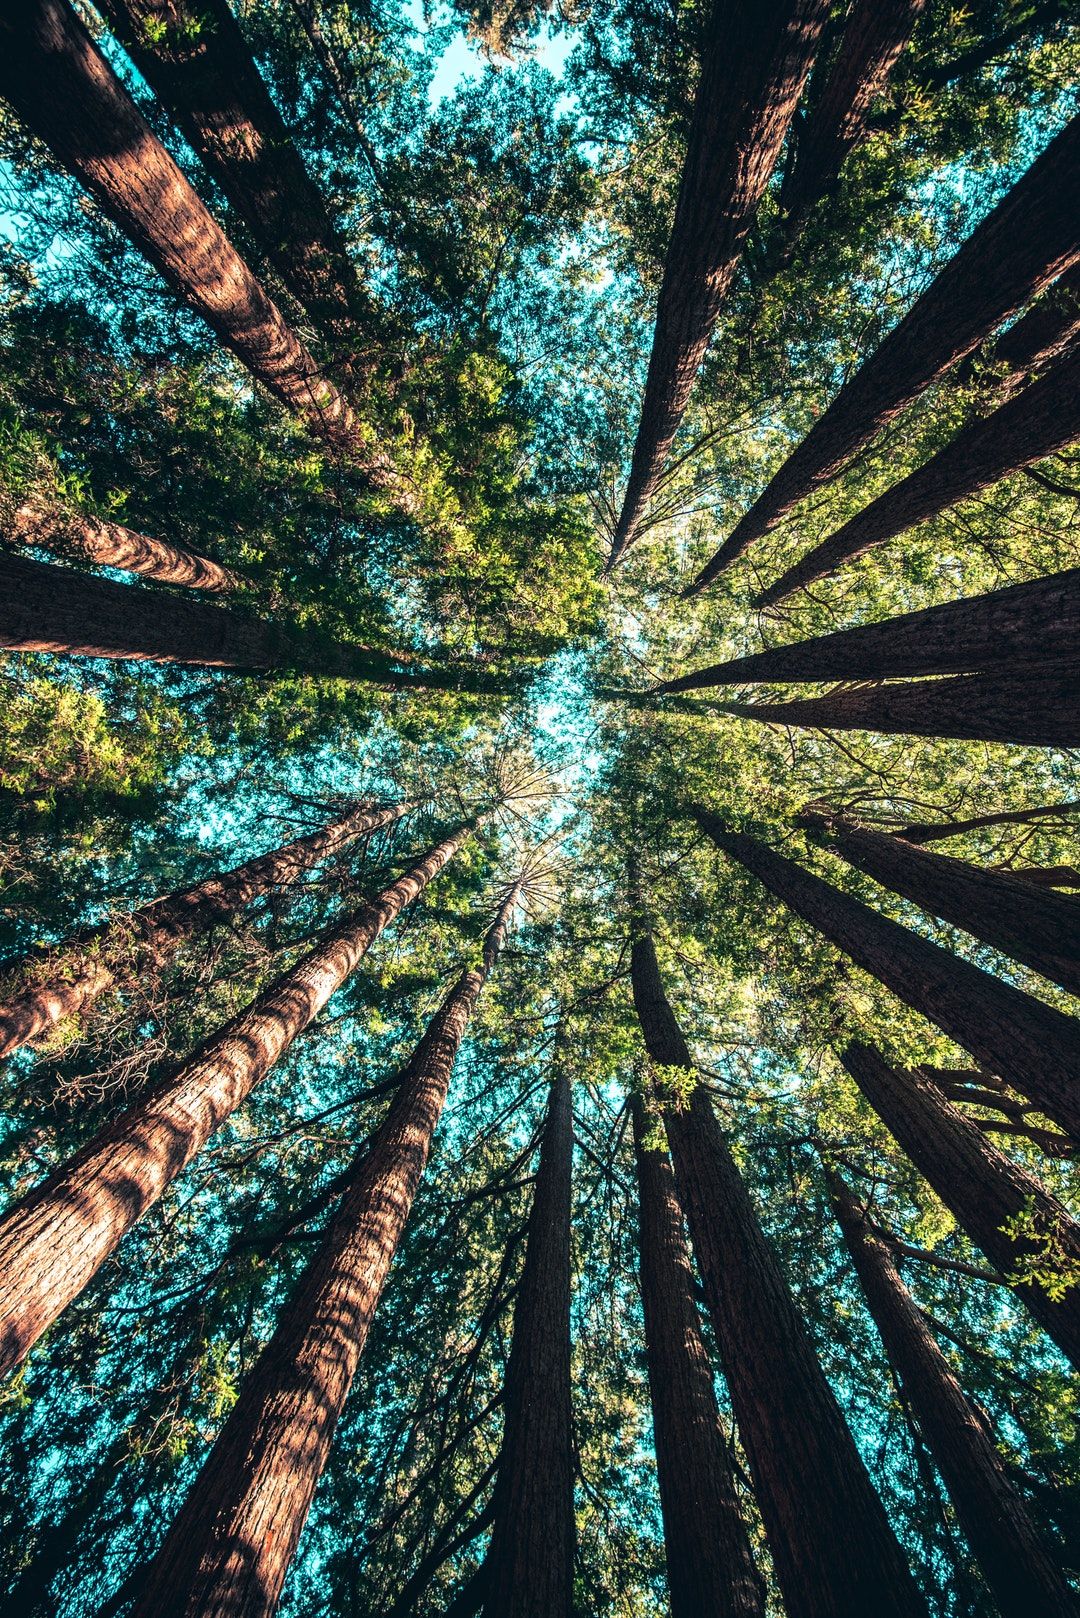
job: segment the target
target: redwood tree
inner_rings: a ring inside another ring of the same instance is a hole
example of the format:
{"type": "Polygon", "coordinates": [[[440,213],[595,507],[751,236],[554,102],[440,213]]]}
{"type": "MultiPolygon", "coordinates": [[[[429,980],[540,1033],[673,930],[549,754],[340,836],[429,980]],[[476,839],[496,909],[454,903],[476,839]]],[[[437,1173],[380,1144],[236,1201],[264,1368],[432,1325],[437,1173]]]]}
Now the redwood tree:
{"type": "Polygon", "coordinates": [[[236,574],[207,557],[176,544],[147,536],[119,524],[36,502],[26,502],[14,512],[5,538],[62,555],[70,553],[94,565],[138,573],[167,584],[180,585],[217,594],[230,594],[243,584],[236,574]]]}

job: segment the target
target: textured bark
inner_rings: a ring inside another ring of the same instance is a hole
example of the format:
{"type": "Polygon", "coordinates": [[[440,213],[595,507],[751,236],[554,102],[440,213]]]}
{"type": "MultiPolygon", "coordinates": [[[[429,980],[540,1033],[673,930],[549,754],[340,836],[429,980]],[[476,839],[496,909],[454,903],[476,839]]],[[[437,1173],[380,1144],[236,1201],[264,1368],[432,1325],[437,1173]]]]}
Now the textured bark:
{"type": "Polygon", "coordinates": [[[937,455],[887,490],[784,573],[781,578],[753,599],[756,606],[770,605],[814,581],[835,572],[836,568],[987,488],[1012,473],[1069,445],[1080,435],[1080,348],[1078,344],[1029,386],[988,415],[969,422],[937,455]]]}
{"type": "Polygon", "coordinates": [[[0,1057],[44,1034],[62,1019],[76,1015],[114,983],[120,971],[147,965],[158,970],[188,940],[218,924],[255,899],[293,881],[357,837],[391,823],[406,811],[398,806],[383,809],[357,808],[320,830],[178,892],[161,897],[111,921],[81,931],[65,942],[4,965],[6,985],[0,988],[0,1057]]]}
{"type": "Polygon", "coordinates": [[[1055,660],[1075,660],[1080,639],[1080,567],[983,594],[766,650],[695,671],[662,684],[657,691],[667,693],[720,685],[756,682],[840,679],[880,679],[885,677],[977,672],[1002,673],[1012,669],[1050,667],[1055,660]]]}
{"type": "Polygon", "coordinates": [[[464,972],[433,1018],[402,1076],[390,1111],[355,1166],[337,1212],[219,1436],[193,1488],[152,1563],[132,1618],[266,1618],[275,1610],[366,1341],[366,1337],[423,1174],[460,1045],[482,989],[504,939],[517,898],[516,889],[507,897],[485,941],[482,965],[464,972]]]}
{"type": "Polygon", "coordinates": [[[62,555],[73,555],[92,564],[141,574],[167,584],[181,585],[211,593],[229,594],[243,584],[237,575],[208,558],[179,545],[149,537],[116,523],[28,501],[15,510],[7,535],[20,545],[38,547],[62,555]]]}
{"type": "Polygon", "coordinates": [[[828,10],[822,0],[716,0],[708,32],[657,312],[651,356],[629,478],[613,541],[611,565],[633,541],[646,505],[655,488],[682,417],[720,309],[730,287],[754,212],[771,174],[807,76],[828,10]]]}
{"type": "Polygon", "coordinates": [[[882,915],[744,833],[729,831],[710,811],[695,808],[694,817],[715,845],[737,860],[792,910],[906,1003],[933,1022],[992,1072],[1008,1076],[1009,1083],[1059,1124],[1074,1141],[1080,1143],[1080,1021],[1041,1002],[882,915]]]}
{"type": "Polygon", "coordinates": [[[640,1278],[658,1480],[663,1518],[671,1618],[762,1618],[765,1592],[753,1561],[716,1400],[712,1373],[693,1292],[693,1275],[670,1161],[665,1150],[647,1144],[648,1122],[641,1099],[635,1098],[632,1107],[639,1204],[640,1278]]]}
{"type": "Polygon", "coordinates": [[[1078,116],[1062,131],[966,241],[905,316],[843,388],[685,593],[696,594],[781,520],[800,499],[836,475],[889,421],[1065,270],[1080,261],[1080,120],[1078,116]]]}
{"type": "Polygon", "coordinates": [[[909,843],[919,844],[951,838],[969,831],[1006,824],[1025,824],[1048,817],[1080,812],[1080,800],[1066,800],[1059,803],[1012,811],[1000,811],[964,819],[933,823],[913,823],[898,829],[895,834],[909,843]]]}
{"type": "Polygon", "coordinates": [[[1077,1618],[1080,1607],[1049,1547],[1043,1543],[980,1415],[969,1404],[957,1378],[901,1278],[886,1244],[877,1236],[839,1174],[828,1172],[831,1201],[869,1308],[889,1360],[898,1375],[921,1432],[940,1471],[961,1523],[1002,1618],[1077,1618]]]}
{"type": "Polygon", "coordinates": [[[932,681],[912,681],[836,691],[821,697],[769,703],[724,703],[722,711],[761,722],[841,730],[859,730],[1064,748],[1080,747],[1080,663],[1060,665],[1051,673],[970,674],[932,681]]]}
{"type": "Polygon", "coordinates": [[[821,94],[798,133],[794,149],[794,160],[785,172],[780,201],[784,217],[784,240],[789,251],[817,203],[833,190],[846,157],[865,138],[870,108],[884,91],[894,67],[924,7],[925,0],[856,0],[821,94]]]}
{"type": "MultiPolygon", "coordinates": [[[[698,1085],[686,1110],[668,1109],[665,1119],[681,1203],[687,1219],[740,1435],[750,1468],[788,1618],[864,1618],[869,1611],[890,1618],[925,1613],[925,1608],[833,1394],[821,1370],[799,1314],[720,1129],[706,1091],[698,1085]]],[[[632,947],[632,987],[645,1045],[654,1064],[694,1069],[689,1050],[662,986],[651,934],[638,925],[632,947]]]]}
{"type": "Polygon", "coordinates": [[[552,1083],[527,1238],[526,1254],[516,1301],[512,1342],[504,1389],[504,1433],[493,1501],[493,1529],[482,1573],[485,1618],[570,1618],[573,1600],[574,1523],[571,1397],[570,1280],[571,1182],[574,1132],[570,1084],[561,1074],[552,1083]]]}
{"type": "Polygon", "coordinates": [[[101,9],[152,90],[172,116],[287,287],[333,345],[337,359],[347,363],[369,313],[359,282],[322,195],[312,180],[225,0],[105,0],[101,9]]]}
{"type": "Polygon", "coordinates": [[[974,1123],[957,1109],[924,1071],[894,1069],[874,1047],[854,1042],[842,1053],[843,1064],[872,1108],[970,1238],[1006,1278],[1034,1318],[1075,1366],[1080,1364],[1080,1286],[1073,1284],[1057,1302],[1037,1283],[1017,1279],[1034,1260],[1044,1272],[1059,1267],[1075,1272],[1080,1262],[1080,1228],[1034,1178],[990,1144],[974,1123]],[[1009,1235],[1003,1227],[1021,1217],[1030,1234],[1009,1235]]]}
{"type": "Polygon", "coordinates": [[[473,829],[466,823],[376,898],[360,907],[311,953],[281,976],[218,1033],[211,1036],[164,1083],[106,1127],[0,1219],[0,1375],[16,1365],[42,1333],[87,1284],[133,1224],[151,1207],[210,1137],[243,1101],[349,976],[378,935],[450,860],[473,829]]]}
{"type": "Polygon", "coordinates": [[[892,835],[863,828],[836,816],[806,814],[802,818],[834,852],[896,893],[1054,981],[1071,992],[1080,996],[1080,901],[1074,896],[1047,891],[1010,873],[981,868],[963,860],[918,848],[892,835]]]}
{"type": "Polygon", "coordinates": [[[27,126],[94,197],[102,209],[155,267],[181,299],[210,325],[219,339],[273,395],[303,418],[308,428],[342,449],[355,448],[357,430],[347,403],[293,331],[153,133],[67,0],[26,0],[22,5],[5,8],[0,23],[0,91],[27,126]]]}
{"type": "Polygon", "coordinates": [[[383,652],[336,640],[318,630],[258,619],[208,601],[171,595],[0,552],[0,649],[169,663],[198,667],[230,668],[245,672],[299,672],[321,677],[369,682],[392,689],[424,688],[506,693],[506,681],[472,665],[425,669],[415,667],[412,654],[383,652]]]}

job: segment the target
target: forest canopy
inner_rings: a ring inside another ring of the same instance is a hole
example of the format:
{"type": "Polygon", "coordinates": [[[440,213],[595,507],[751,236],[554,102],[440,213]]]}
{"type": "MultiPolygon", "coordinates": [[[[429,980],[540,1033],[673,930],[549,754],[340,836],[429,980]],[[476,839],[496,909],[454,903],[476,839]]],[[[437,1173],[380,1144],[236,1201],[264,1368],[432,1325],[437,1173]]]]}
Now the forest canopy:
{"type": "Polygon", "coordinates": [[[0,1612],[24,1618],[956,1618],[1080,1618],[1080,26],[1071,0],[23,0],[0,10],[0,1612]]]}

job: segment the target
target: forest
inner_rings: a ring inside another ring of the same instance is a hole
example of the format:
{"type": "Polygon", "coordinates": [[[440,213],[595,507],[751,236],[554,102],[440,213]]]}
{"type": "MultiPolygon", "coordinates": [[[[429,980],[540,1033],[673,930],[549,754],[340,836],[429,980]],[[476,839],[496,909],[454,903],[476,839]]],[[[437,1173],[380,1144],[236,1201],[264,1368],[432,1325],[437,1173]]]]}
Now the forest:
{"type": "Polygon", "coordinates": [[[17,1618],[1080,1618],[1080,8],[1075,0],[1,0],[0,63],[0,1615],[17,1618]]]}

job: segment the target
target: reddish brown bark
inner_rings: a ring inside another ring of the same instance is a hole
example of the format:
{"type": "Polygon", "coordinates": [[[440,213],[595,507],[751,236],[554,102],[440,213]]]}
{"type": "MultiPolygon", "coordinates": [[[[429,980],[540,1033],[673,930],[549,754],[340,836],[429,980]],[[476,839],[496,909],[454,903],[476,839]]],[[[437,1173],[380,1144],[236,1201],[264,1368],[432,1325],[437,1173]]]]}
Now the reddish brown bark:
{"type": "Polygon", "coordinates": [[[897,1270],[887,1245],[877,1236],[839,1174],[827,1168],[830,1198],[871,1314],[921,1432],[942,1475],[960,1523],[986,1579],[1001,1618],[1076,1618],[1080,1607],[1049,1547],[1042,1541],[979,1413],[969,1404],[959,1382],[897,1270]]]}
{"type": "Polygon", "coordinates": [[[715,845],[751,871],[770,891],[858,965],[934,1023],[991,1071],[1008,1076],[1009,1083],[1059,1124],[1074,1141],[1080,1142],[1080,1091],[1075,1078],[1080,1069],[1080,1023],[882,915],[744,833],[729,831],[712,812],[696,807],[694,817],[715,845]]]}
{"type": "Polygon", "coordinates": [[[181,299],[208,322],[220,340],[273,395],[303,418],[309,428],[341,449],[356,447],[356,426],[347,403],[291,329],[150,128],[66,0],[27,0],[20,6],[5,9],[0,25],[0,91],[28,127],[93,196],[102,209],[155,267],[181,299]]]}
{"type": "Polygon", "coordinates": [[[663,469],[722,304],[728,292],[754,212],[772,172],[813,59],[829,6],[820,0],[716,0],[708,31],[671,237],[666,257],[642,410],[623,507],[614,534],[610,567],[630,544],[663,469]]]}
{"type": "Polygon", "coordinates": [[[702,590],[757,539],[772,529],[803,497],[836,475],[890,420],[1059,275],[1080,260],[1080,119],[1074,117],[951,259],[903,319],[844,387],[768,484],[767,488],[687,589],[688,596],[702,590]]]}
{"type": "Polygon", "coordinates": [[[1034,1178],[990,1144],[974,1122],[962,1114],[924,1071],[894,1069],[874,1047],[854,1042],[842,1054],[843,1063],[871,1107],[970,1238],[1008,1280],[1033,1317],[1074,1365],[1080,1365],[1080,1286],[1070,1285],[1056,1302],[1038,1282],[1021,1279],[1035,1263],[1043,1274],[1057,1270],[1075,1274],[1080,1260],[1080,1228],[1034,1178]],[[1023,1232],[1013,1235],[1004,1228],[1017,1219],[1023,1222],[1023,1232]]]}
{"type": "Polygon", "coordinates": [[[167,584],[181,585],[211,593],[228,594],[239,588],[243,581],[227,568],[185,547],[144,535],[116,523],[27,501],[15,511],[9,527],[9,538],[21,545],[37,547],[62,555],[70,554],[92,564],[141,574],[167,584]]]}
{"type": "MultiPolygon", "coordinates": [[[[667,1108],[665,1119],[681,1203],[685,1211],[741,1439],[746,1452],[788,1618],[863,1618],[871,1611],[886,1618],[924,1614],[925,1607],[808,1338],[801,1318],[718,1124],[706,1091],[698,1084],[687,1109],[667,1108]]],[[[689,1049],[664,991],[650,932],[637,922],[632,947],[632,987],[645,1045],[654,1064],[694,1071],[689,1049]]]]}
{"type": "Polygon", "coordinates": [[[466,823],[378,896],[353,913],[319,946],[270,985],[247,1008],[206,1041],[157,1089],[106,1127],[0,1219],[0,1375],[18,1363],[42,1333],[89,1282],[132,1225],[154,1204],[210,1137],[243,1101],[347,978],[381,932],[451,859],[473,829],[466,823]]]}
{"type": "Polygon", "coordinates": [[[412,654],[381,652],[334,639],[318,630],[262,620],[204,600],[172,595],[0,552],[0,649],[169,663],[199,667],[230,668],[249,673],[285,671],[373,683],[391,689],[429,688],[506,694],[507,681],[468,664],[429,669],[417,668],[412,654]]]}
{"type": "Polygon", "coordinates": [[[834,691],[826,696],[769,703],[726,703],[721,711],[761,722],[841,730],[858,730],[1064,748],[1080,747],[1080,664],[1058,665],[1052,673],[970,674],[937,680],[901,682],[834,691]]]}
{"type": "Polygon", "coordinates": [[[1080,902],[1073,896],[1046,891],[1007,872],[984,869],[963,860],[918,848],[894,836],[860,827],[842,817],[810,812],[800,817],[834,852],[896,893],[1044,975],[1071,992],[1080,996],[1080,902]]]}
{"type": "Polygon", "coordinates": [[[359,836],[389,824],[405,812],[405,805],[380,809],[356,808],[322,829],[176,893],[166,895],[99,926],[83,930],[65,942],[5,964],[5,986],[0,989],[0,1057],[48,1032],[57,1022],[80,1013],[126,969],[149,967],[156,971],[180,949],[184,942],[216,925],[257,898],[290,883],[359,836]]]}
{"type": "Polygon", "coordinates": [[[919,844],[946,839],[974,830],[1006,824],[1025,824],[1044,818],[1080,812],[1080,800],[1067,800],[1058,803],[1019,810],[994,812],[964,819],[932,823],[914,823],[899,828],[895,834],[909,843],[919,844]]]}
{"type": "Polygon", "coordinates": [[[751,654],[694,671],[658,686],[658,693],[669,693],[710,686],[756,682],[843,679],[878,679],[896,676],[981,672],[998,674],[1015,669],[1046,669],[1056,660],[1074,660],[1080,637],[1080,567],[998,590],[751,654]]]}
{"type": "Polygon", "coordinates": [[[552,1082],[528,1231],[525,1258],[515,1306],[511,1351],[504,1386],[504,1431],[493,1501],[493,1529],[482,1571],[483,1609],[486,1618],[570,1618],[573,1604],[574,1522],[574,1461],[571,1401],[570,1280],[571,1186],[574,1133],[571,1093],[568,1078],[560,1073],[552,1082]]]}
{"type": "Polygon", "coordinates": [[[1067,446],[1080,435],[1080,348],[1078,344],[1029,386],[988,415],[969,422],[936,456],[891,487],[785,572],[779,580],[754,597],[754,606],[770,606],[793,591],[834,572],[836,568],[987,488],[1008,475],[1067,446]]]}
{"type": "Polygon", "coordinates": [[[648,1141],[649,1122],[640,1098],[633,1098],[632,1109],[639,1202],[640,1278],[658,1480],[663,1518],[671,1618],[762,1618],[765,1591],[752,1556],[717,1406],[712,1371],[693,1294],[693,1274],[670,1161],[664,1148],[648,1141]]]}
{"type": "Polygon", "coordinates": [[[152,1563],[132,1613],[135,1618],[266,1618],[274,1612],[396,1251],[426,1165],[459,1048],[486,978],[493,968],[517,901],[516,888],[506,899],[485,941],[481,966],[464,972],[436,1013],[404,1072],[389,1113],[355,1166],[337,1212],[219,1436],[193,1488],[152,1563]]]}

